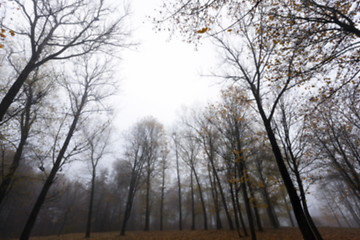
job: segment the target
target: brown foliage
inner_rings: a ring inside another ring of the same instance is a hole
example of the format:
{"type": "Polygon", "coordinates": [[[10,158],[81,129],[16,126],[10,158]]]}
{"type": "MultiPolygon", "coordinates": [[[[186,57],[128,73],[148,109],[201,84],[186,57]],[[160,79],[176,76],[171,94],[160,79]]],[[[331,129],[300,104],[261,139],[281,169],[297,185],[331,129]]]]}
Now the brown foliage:
{"type": "MultiPolygon", "coordinates": [[[[222,230],[200,230],[194,231],[186,230],[184,231],[157,231],[143,232],[139,231],[129,232],[124,236],[120,236],[119,232],[101,233],[93,233],[89,240],[134,240],[132,239],[141,240],[145,240],[149,239],[154,240],[179,240],[184,239],[189,240],[194,239],[198,240],[213,239],[227,239],[225,240],[239,239],[237,235],[236,231],[222,230]]],[[[300,231],[296,228],[282,228],[278,229],[268,229],[263,232],[256,233],[258,239],[265,240],[301,240],[302,238],[300,231]]],[[[360,229],[338,228],[319,228],[324,240],[336,240],[340,239],[345,240],[356,240],[360,235],[360,229]]],[[[75,234],[67,234],[58,236],[36,237],[29,238],[32,240],[79,240],[84,239],[83,233],[77,233],[75,234]]],[[[250,237],[242,238],[242,239],[246,240],[250,239],[250,237]]]]}

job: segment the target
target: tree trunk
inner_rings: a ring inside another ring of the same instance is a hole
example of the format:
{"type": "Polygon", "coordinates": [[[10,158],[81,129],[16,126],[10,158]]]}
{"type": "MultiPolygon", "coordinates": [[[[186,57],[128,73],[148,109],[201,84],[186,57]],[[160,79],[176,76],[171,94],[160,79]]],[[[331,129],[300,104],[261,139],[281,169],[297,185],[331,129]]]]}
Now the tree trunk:
{"type": "Polygon", "coordinates": [[[223,204],[225,213],[227,218],[230,230],[234,230],[234,228],[232,220],[228,210],[227,204],[220,181],[220,180],[218,176],[214,162],[213,156],[212,152],[208,153],[210,152],[206,151],[208,155],[209,159],[216,182],[220,192],[220,196],[223,204]]]}
{"type": "Polygon", "coordinates": [[[284,193],[282,189],[280,191],[283,198],[285,207],[290,221],[292,227],[295,227],[295,224],[291,214],[291,208],[290,210],[289,205],[286,199],[286,195],[284,193]]]}
{"type": "Polygon", "coordinates": [[[257,206],[257,202],[251,185],[251,181],[248,180],[247,182],[249,189],[250,195],[253,200],[252,204],[253,206],[254,211],[257,225],[258,229],[258,231],[262,232],[264,231],[262,225],[260,217],[257,206]]]}
{"type": "Polygon", "coordinates": [[[218,193],[216,185],[216,180],[214,175],[214,173],[212,177],[211,175],[211,171],[209,167],[208,165],[208,171],[209,179],[211,190],[211,192],[213,200],[215,210],[216,220],[216,229],[218,230],[222,229],[222,225],[220,217],[219,201],[218,197],[218,193]]]}
{"type": "Polygon", "coordinates": [[[244,234],[246,237],[249,236],[245,225],[244,219],[243,217],[241,208],[239,200],[239,190],[241,189],[236,189],[235,196],[237,209],[238,209],[239,218],[243,229],[244,234]]]}
{"type": "Polygon", "coordinates": [[[207,222],[207,215],[206,211],[205,204],[203,197],[201,186],[195,169],[193,165],[192,168],[195,178],[198,188],[200,197],[201,204],[203,212],[204,228],[204,230],[207,230],[208,229],[207,222]]]}
{"type": "Polygon", "coordinates": [[[182,228],[182,208],[181,191],[181,181],[180,177],[178,153],[177,147],[177,143],[175,141],[176,155],[176,166],[177,176],[178,192],[178,196],[179,214],[179,229],[181,232],[182,228]]]}
{"type": "Polygon", "coordinates": [[[191,210],[192,214],[191,212],[192,219],[191,230],[195,230],[195,209],[194,196],[193,179],[193,172],[191,168],[190,180],[191,194],[191,210]]]}
{"type": "Polygon", "coordinates": [[[122,236],[124,236],[128,219],[129,219],[132,207],[134,197],[135,193],[136,177],[136,173],[132,172],[132,174],[129,189],[126,205],[123,218],[122,223],[120,234],[122,236]]]}
{"type": "Polygon", "coordinates": [[[31,107],[33,99],[32,92],[31,88],[29,88],[30,91],[27,100],[24,111],[21,116],[21,134],[20,141],[17,148],[15,153],[10,167],[9,170],[5,176],[4,176],[0,186],[0,205],[9,191],[9,187],[11,183],[15,173],[20,163],[22,155],[23,150],[27,140],[31,125],[30,121],[31,107]]]}
{"type": "Polygon", "coordinates": [[[0,104],[0,121],[2,121],[4,116],[6,113],[9,107],[12,103],[19,92],[22,86],[29,75],[36,67],[35,63],[36,59],[37,58],[33,56],[23,70],[10,88],[5,96],[2,100],[0,104]]]}
{"type": "MultiPolygon", "coordinates": [[[[254,222],[251,210],[251,207],[247,191],[246,185],[246,181],[244,178],[244,182],[243,182],[241,187],[244,200],[245,204],[246,213],[247,213],[250,230],[251,238],[252,240],[256,240],[256,235],[254,226],[254,222]]],[[[242,176],[241,173],[240,176],[242,176]]],[[[242,170],[241,171],[242,173],[242,170]]]]}
{"type": "Polygon", "coordinates": [[[271,144],[274,155],[281,175],[289,196],[298,224],[298,225],[305,240],[317,240],[317,238],[309,224],[302,208],[301,203],[287,169],[282,156],[280,148],[277,143],[273,130],[271,127],[271,123],[266,119],[265,114],[261,108],[259,110],[263,119],[264,125],[267,132],[268,138],[271,144]]]}
{"type": "Polygon", "coordinates": [[[238,214],[239,212],[237,208],[236,202],[235,198],[234,189],[233,183],[228,182],[230,183],[229,184],[231,196],[232,203],[234,211],[235,222],[236,228],[239,238],[243,237],[242,236],[240,232],[240,226],[238,214]]]}
{"type": "Polygon", "coordinates": [[[75,115],[72,123],[68,133],[62,147],[60,151],[49,175],[45,182],[41,191],[32,210],[20,237],[20,240],[28,240],[30,236],[31,231],[36,221],[36,219],[43,203],[44,203],[47,193],[51,186],[55,178],[56,174],[59,169],[66,150],[74,133],[78,121],[82,110],[84,106],[87,99],[87,89],[82,97],[80,105],[75,115]]]}
{"type": "Polygon", "coordinates": [[[146,201],[145,218],[145,224],[144,231],[149,231],[150,229],[150,225],[149,227],[150,221],[150,172],[147,173],[146,191],[146,201]]]}
{"type": "Polygon", "coordinates": [[[164,197],[165,181],[165,169],[163,166],[162,173],[162,180],[161,191],[160,208],[160,231],[164,230],[163,229],[163,209],[164,197]]]}
{"type": "Polygon", "coordinates": [[[265,180],[262,170],[261,161],[260,159],[257,159],[256,165],[257,171],[259,175],[261,183],[263,184],[262,191],[261,191],[267,205],[266,210],[272,227],[276,229],[279,228],[279,222],[275,213],[275,211],[271,201],[265,180]]]}
{"type": "Polygon", "coordinates": [[[93,204],[94,193],[95,187],[96,170],[93,166],[92,172],[91,189],[90,193],[90,197],[88,213],[86,229],[85,238],[89,238],[90,237],[91,227],[92,214],[93,204]]]}

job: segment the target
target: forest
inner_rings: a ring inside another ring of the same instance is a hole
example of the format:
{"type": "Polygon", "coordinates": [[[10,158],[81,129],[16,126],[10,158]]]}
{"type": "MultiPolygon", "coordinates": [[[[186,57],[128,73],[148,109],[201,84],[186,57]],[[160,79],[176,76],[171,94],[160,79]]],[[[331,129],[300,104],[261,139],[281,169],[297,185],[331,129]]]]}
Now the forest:
{"type": "Polygon", "coordinates": [[[165,32],[196,47],[207,41],[215,48],[221,61],[217,69],[212,69],[211,75],[223,83],[218,97],[202,105],[184,107],[170,128],[153,116],[144,116],[123,132],[119,133],[113,120],[122,113],[115,110],[117,103],[114,96],[121,93],[121,86],[116,75],[121,64],[120,53],[138,45],[131,35],[130,8],[126,2],[79,0],[6,0],[0,2],[0,239],[29,239],[35,236],[61,236],[65,234],[80,234],[77,238],[106,239],[167,239],[159,237],[164,230],[189,234],[178,238],[199,239],[215,239],[215,234],[231,234],[231,239],[288,239],[289,235],[285,230],[296,231],[293,236],[308,240],[338,239],[334,229],[345,228],[356,240],[360,223],[360,0],[181,0],[163,1],[156,15],[148,17],[157,31],[165,32]],[[97,234],[110,232],[113,238],[101,237],[97,234]],[[141,231],[151,234],[147,238],[136,234],[141,231]]]}

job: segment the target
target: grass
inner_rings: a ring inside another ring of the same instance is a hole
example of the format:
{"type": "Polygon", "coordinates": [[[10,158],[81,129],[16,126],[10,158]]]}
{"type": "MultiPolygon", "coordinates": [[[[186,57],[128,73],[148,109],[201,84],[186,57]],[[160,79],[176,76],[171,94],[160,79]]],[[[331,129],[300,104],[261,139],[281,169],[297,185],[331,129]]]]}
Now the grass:
{"type": "MultiPolygon", "coordinates": [[[[185,230],[183,231],[148,231],[150,232],[139,231],[127,232],[125,236],[120,236],[118,232],[96,233],[92,233],[89,240],[163,240],[193,240],[222,239],[226,240],[239,239],[237,235],[236,231],[222,230],[197,230],[195,231],[185,230]]],[[[302,238],[300,231],[296,228],[282,228],[278,229],[268,229],[263,232],[257,232],[256,235],[258,240],[301,240],[302,238]]],[[[360,240],[360,229],[334,228],[319,228],[324,240],[360,240]]],[[[31,240],[84,240],[84,233],[76,233],[74,234],[66,234],[58,236],[32,237],[31,240]]],[[[243,237],[244,240],[250,240],[250,237],[243,237]]]]}

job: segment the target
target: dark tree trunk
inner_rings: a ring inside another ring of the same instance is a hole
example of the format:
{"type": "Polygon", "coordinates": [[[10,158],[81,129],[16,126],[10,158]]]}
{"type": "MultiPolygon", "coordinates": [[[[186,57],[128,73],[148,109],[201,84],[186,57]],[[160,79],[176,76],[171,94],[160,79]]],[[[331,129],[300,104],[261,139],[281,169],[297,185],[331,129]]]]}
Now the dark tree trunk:
{"type": "Polygon", "coordinates": [[[242,212],[239,199],[239,194],[240,188],[238,189],[236,189],[236,195],[235,193],[236,203],[237,207],[240,220],[243,230],[245,236],[249,236],[246,228],[242,212]]]}
{"type": "Polygon", "coordinates": [[[232,220],[228,209],[227,202],[224,195],[223,190],[221,185],[220,180],[216,171],[216,169],[213,160],[211,159],[210,161],[214,176],[215,176],[216,182],[220,192],[220,196],[223,204],[225,213],[228,221],[229,227],[232,230],[234,230],[234,228],[232,220]]]}
{"type": "Polygon", "coordinates": [[[247,182],[249,189],[250,195],[253,201],[252,200],[252,205],[254,210],[256,221],[258,229],[258,231],[262,232],[264,231],[262,225],[260,217],[258,210],[257,203],[254,192],[253,191],[251,184],[251,182],[249,179],[247,182]]]}
{"type": "Polygon", "coordinates": [[[25,81],[29,75],[36,67],[35,63],[36,59],[37,58],[33,56],[20,74],[8,91],[5,96],[2,100],[0,104],[0,121],[2,121],[9,107],[12,103],[19,92],[25,81]]]}
{"type": "Polygon", "coordinates": [[[162,178],[161,191],[160,208],[160,231],[164,230],[163,229],[163,209],[164,197],[165,181],[165,169],[163,166],[162,173],[162,178]]]}
{"type": "MultiPolygon", "coordinates": [[[[255,231],[254,224],[253,216],[251,211],[251,207],[247,191],[246,185],[246,181],[244,178],[244,182],[241,185],[242,194],[244,199],[246,212],[247,214],[249,225],[251,237],[252,240],[256,240],[256,235],[255,231]]],[[[243,170],[240,171],[243,172],[243,170]]],[[[240,175],[241,177],[241,174],[240,175]]]]}
{"type": "Polygon", "coordinates": [[[202,208],[203,212],[204,229],[205,230],[209,229],[208,228],[207,223],[207,215],[206,211],[205,204],[203,197],[202,190],[197,174],[194,166],[192,166],[192,169],[195,177],[196,183],[198,187],[200,198],[202,208]]]}
{"type": "Polygon", "coordinates": [[[238,215],[239,211],[237,208],[237,206],[235,198],[234,188],[233,183],[229,183],[231,198],[234,211],[234,215],[236,228],[239,238],[243,237],[242,236],[240,232],[240,226],[239,219],[238,215]]]}
{"type": "Polygon", "coordinates": [[[292,217],[291,210],[288,203],[286,199],[286,196],[282,190],[280,190],[281,194],[283,198],[285,207],[290,221],[292,227],[295,227],[295,225],[294,221],[292,217]]]}
{"type": "Polygon", "coordinates": [[[192,219],[191,230],[195,230],[195,209],[194,196],[193,179],[193,172],[191,168],[190,180],[191,194],[191,213],[192,219]]]}
{"type": "Polygon", "coordinates": [[[222,229],[222,225],[220,217],[220,211],[219,204],[218,193],[216,185],[216,180],[214,175],[214,173],[212,177],[211,175],[211,171],[209,166],[208,165],[208,170],[209,180],[211,189],[212,199],[213,197],[213,202],[215,210],[216,220],[216,229],[218,230],[222,229]]]}
{"type": "Polygon", "coordinates": [[[275,158],[281,175],[285,186],[289,195],[290,199],[298,224],[298,225],[305,240],[317,240],[316,236],[308,222],[295,188],[289,174],[284,161],[280,148],[277,143],[273,130],[269,121],[266,117],[261,106],[259,106],[259,110],[268,136],[269,141],[270,141],[275,158]]]}
{"type": "Polygon", "coordinates": [[[150,172],[147,173],[146,190],[146,201],[145,218],[145,224],[144,231],[149,231],[150,229],[150,172]]]}
{"type": "Polygon", "coordinates": [[[120,235],[124,237],[125,233],[127,222],[130,216],[131,211],[133,202],[135,196],[137,177],[135,172],[134,168],[131,177],[128,195],[125,209],[121,227],[120,235]]]}
{"type": "Polygon", "coordinates": [[[0,189],[0,205],[9,191],[9,187],[11,183],[15,173],[21,161],[22,153],[27,140],[31,125],[30,115],[31,113],[31,107],[33,99],[33,96],[32,91],[30,86],[24,111],[21,115],[21,132],[20,141],[17,148],[15,153],[10,167],[9,170],[3,178],[3,181],[1,182],[0,189]]]}
{"type": "Polygon", "coordinates": [[[265,180],[264,176],[263,175],[261,163],[262,160],[261,159],[257,159],[256,166],[258,174],[259,174],[260,180],[263,185],[262,191],[261,191],[267,205],[266,210],[272,227],[276,229],[279,228],[279,222],[275,213],[273,205],[271,202],[271,201],[265,180]]]}
{"type": "Polygon", "coordinates": [[[87,89],[82,97],[81,102],[77,111],[75,114],[74,118],[65,140],[61,149],[58,155],[50,173],[47,178],[31,212],[19,240],[28,240],[30,236],[31,231],[36,221],[36,219],[43,203],[45,201],[47,193],[51,186],[55,178],[56,174],[59,169],[66,150],[74,133],[78,121],[82,110],[84,106],[87,99],[87,89]]]}
{"type": "Polygon", "coordinates": [[[177,176],[178,192],[178,196],[179,214],[179,229],[181,232],[182,228],[182,208],[181,191],[181,181],[180,176],[179,163],[179,159],[177,146],[177,142],[175,142],[176,154],[176,166],[177,176]]]}
{"type": "Polygon", "coordinates": [[[88,213],[86,229],[85,238],[89,238],[90,237],[91,227],[92,215],[93,205],[93,201],[95,188],[96,170],[93,166],[92,173],[91,186],[90,197],[88,213]]]}

